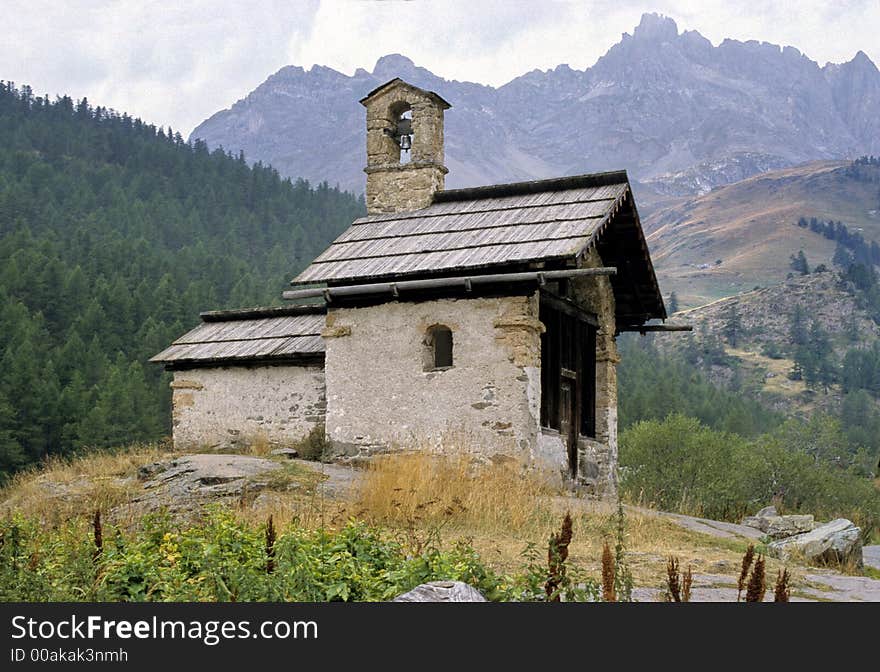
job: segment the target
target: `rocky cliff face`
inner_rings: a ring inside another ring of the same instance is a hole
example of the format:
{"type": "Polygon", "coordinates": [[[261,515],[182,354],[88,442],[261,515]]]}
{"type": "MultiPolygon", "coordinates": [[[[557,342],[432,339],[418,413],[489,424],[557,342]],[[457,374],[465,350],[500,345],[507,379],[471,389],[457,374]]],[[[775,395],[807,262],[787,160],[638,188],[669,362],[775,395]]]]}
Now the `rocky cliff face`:
{"type": "Polygon", "coordinates": [[[285,175],[338,184],[357,193],[363,192],[364,138],[363,110],[357,101],[374,87],[396,76],[438,93],[453,104],[446,120],[447,188],[623,168],[661,193],[675,195],[699,193],[762,171],[810,160],[880,152],[880,72],[862,51],[849,63],[820,66],[796,49],[751,41],[726,40],[716,47],[695,31],[679,32],[674,20],[647,13],[631,35],[627,34],[590,68],[580,72],[562,64],[553,70],[530,72],[499,88],[442,79],[399,54],[381,57],[371,73],[359,68],[352,77],[318,65],[307,71],[294,65],[281,69],[244,99],[200,124],[191,136],[232,151],[243,150],[249,160],[270,163],[285,175]]]}

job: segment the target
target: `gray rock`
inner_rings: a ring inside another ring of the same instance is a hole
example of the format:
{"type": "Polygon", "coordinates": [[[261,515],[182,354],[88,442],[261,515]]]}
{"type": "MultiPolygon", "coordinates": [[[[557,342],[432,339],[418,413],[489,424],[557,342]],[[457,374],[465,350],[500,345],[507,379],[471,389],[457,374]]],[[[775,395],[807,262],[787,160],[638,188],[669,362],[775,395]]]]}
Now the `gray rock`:
{"type": "Polygon", "coordinates": [[[805,533],[772,542],[767,546],[769,554],[785,562],[793,558],[801,557],[808,562],[822,564],[853,563],[860,568],[863,564],[861,530],[850,521],[841,517],[805,533]]]}
{"type": "Polygon", "coordinates": [[[750,516],[748,517],[744,517],[741,522],[741,525],[749,527],[763,531],[766,524],[765,519],[757,516],[750,516]]]}
{"type": "Polygon", "coordinates": [[[138,480],[145,481],[162,472],[167,469],[167,464],[159,462],[155,462],[149,464],[143,465],[138,468],[137,475],[138,480]]]}
{"type": "Polygon", "coordinates": [[[194,454],[148,465],[139,469],[138,476],[144,483],[145,494],[114,510],[118,514],[142,513],[165,508],[172,514],[184,517],[197,514],[201,504],[231,497],[243,497],[246,491],[251,494],[267,487],[267,482],[259,476],[282,468],[280,464],[271,460],[249,456],[221,454],[194,454]]]}
{"type": "Polygon", "coordinates": [[[811,531],[815,525],[813,515],[787,515],[785,516],[776,516],[766,518],[767,523],[765,532],[770,538],[775,540],[789,537],[811,531]]]}
{"type": "Polygon", "coordinates": [[[775,506],[770,506],[761,509],[755,516],[747,517],[742,520],[742,525],[758,529],[774,540],[784,538],[810,531],[815,527],[813,515],[779,515],[775,506]]]}
{"type": "Polygon", "coordinates": [[[298,451],[294,449],[290,448],[279,448],[271,451],[270,455],[279,456],[284,456],[290,459],[294,459],[298,457],[298,451]]]}
{"type": "Polygon", "coordinates": [[[428,583],[420,585],[408,592],[400,595],[393,599],[394,602],[487,602],[485,598],[478,590],[467,584],[459,581],[433,581],[428,583]]]}

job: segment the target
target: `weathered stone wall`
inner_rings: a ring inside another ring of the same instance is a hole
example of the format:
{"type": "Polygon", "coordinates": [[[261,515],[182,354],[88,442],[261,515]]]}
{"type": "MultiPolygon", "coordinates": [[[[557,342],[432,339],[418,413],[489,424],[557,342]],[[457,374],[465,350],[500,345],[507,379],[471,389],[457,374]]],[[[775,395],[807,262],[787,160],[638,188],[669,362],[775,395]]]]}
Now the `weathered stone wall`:
{"type": "Polygon", "coordinates": [[[367,123],[367,166],[366,203],[369,214],[399,212],[420,209],[430,204],[434,192],[443,189],[445,179],[443,126],[444,108],[437,99],[405,84],[390,87],[366,101],[367,123]],[[386,132],[395,130],[400,114],[405,110],[412,110],[412,145],[409,163],[400,164],[401,152],[398,142],[386,132]]]}
{"type": "Polygon", "coordinates": [[[260,439],[282,446],[294,444],[307,435],[312,428],[323,423],[325,410],[324,373],[321,366],[263,366],[246,367],[200,368],[175,372],[171,386],[173,390],[173,438],[176,447],[185,450],[207,447],[229,449],[260,439]]]}
{"type": "MultiPolygon", "coordinates": [[[[610,278],[605,276],[574,279],[571,284],[572,298],[585,309],[597,315],[599,325],[596,340],[596,435],[595,440],[581,438],[578,448],[578,477],[582,484],[599,494],[609,496],[616,494],[618,450],[617,433],[617,365],[620,359],[616,346],[615,301],[610,278]]],[[[596,250],[590,250],[578,264],[584,268],[604,265],[596,250]]]]}
{"type": "Polygon", "coordinates": [[[527,297],[445,299],[414,303],[389,303],[371,307],[330,309],[324,334],[326,341],[327,435],[340,454],[365,455],[390,449],[455,445],[489,455],[501,453],[532,461],[540,457],[537,444],[540,415],[540,334],[544,327],[538,320],[537,293],[527,297]],[[453,333],[453,367],[440,370],[424,370],[426,334],[435,325],[446,325],[453,333]]]}
{"type": "Polygon", "coordinates": [[[417,210],[430,205],[433,194],[444,188],[445,169],[432,164],[409,163],[401,166],[388,167],[382,166],[366,168],[367,176],[366,202],[368,214],[393,213],[417,210]]]}

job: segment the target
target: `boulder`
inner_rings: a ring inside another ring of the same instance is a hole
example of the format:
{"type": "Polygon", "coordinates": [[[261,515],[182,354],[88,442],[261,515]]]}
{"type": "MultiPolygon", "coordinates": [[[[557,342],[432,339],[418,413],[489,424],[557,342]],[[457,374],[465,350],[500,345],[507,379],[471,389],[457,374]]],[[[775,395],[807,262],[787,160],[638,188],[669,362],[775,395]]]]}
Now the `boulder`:
{"type": "Polygon", "coordinates": [[[841,518],[819,526],[811,531],[775,541],[768,545],[768,553],[774,557],[786,562],[795,557],[801,557],[810,563],[825,564],[843,564],[852,563],[859,567],[863,565],[861,530],[850,521],[841,518]]]}
{"type": "Polygon", "coordinates": [[[393,602],[487,602],[485,598],[478,590],[467,584],[459,581],[432,581],[418,586],[408,592],[394,598],[393,602]]]}
{"type": "Polygon", "coordinates": [[[741,525],[764,531],[764,527],[766,527],[766,519],[755,516],[747,516],[742,519],[741,525]]]}
{"type": "Polygon", "coordinates": [[[271,451],[270,455],[277,456],[283,456],[289,459],[294,459],[298,457],[298,451],[294,449],[290,448],[279,448],[271,451]]]}
{"type": "Polygon", "coordinates": [[[788,515],[780,516],[774,506],[762,508],[755,516],[743,518],[741,525],[758,529],[774,540],[784,538],[811,531],[815,525],[813,515],[788,515]]]}
{"type": "Polygon", "coordinates": [[[763,531],[772,539],[776,540],[785,538],[812,531],[815,525],[814,518],[812,515],[786,515],[765,518],[766,523],[766,527],[763,531]]]}
{"type": "Polygon", "coordinates": [[[284,468],[281,464],[272,460],[249,456],[221,454],[193,454],[146,465],[138,470],[138,478],[143,481],[143,493],[110,511],[111,519],[145,513],[164,508],[176,517],[188,518],[199,514],[201,504],[237,498],[256,493],[268,487],[267,479],[260,479],[269,473],[284,468]]]}

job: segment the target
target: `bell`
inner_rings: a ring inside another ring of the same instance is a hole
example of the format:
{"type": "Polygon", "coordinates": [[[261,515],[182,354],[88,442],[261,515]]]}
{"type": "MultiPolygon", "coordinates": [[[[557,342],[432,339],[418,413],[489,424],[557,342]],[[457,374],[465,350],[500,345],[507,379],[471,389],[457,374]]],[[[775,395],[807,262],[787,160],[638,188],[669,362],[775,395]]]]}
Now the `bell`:
{"type": "Polygon", "coordinates": [[[408,135],[412,133],[412,120],[404,117],[399,119],[396,124],[396,135],[400,136],[404,135],[408,135]]]}
{"type": "Polygon", "coordinates": [[[400,147],[402,151],[409,151],[412,145],[411,141],[411,137],[408,135],[402,135],[400,138],[400,147]]]}

